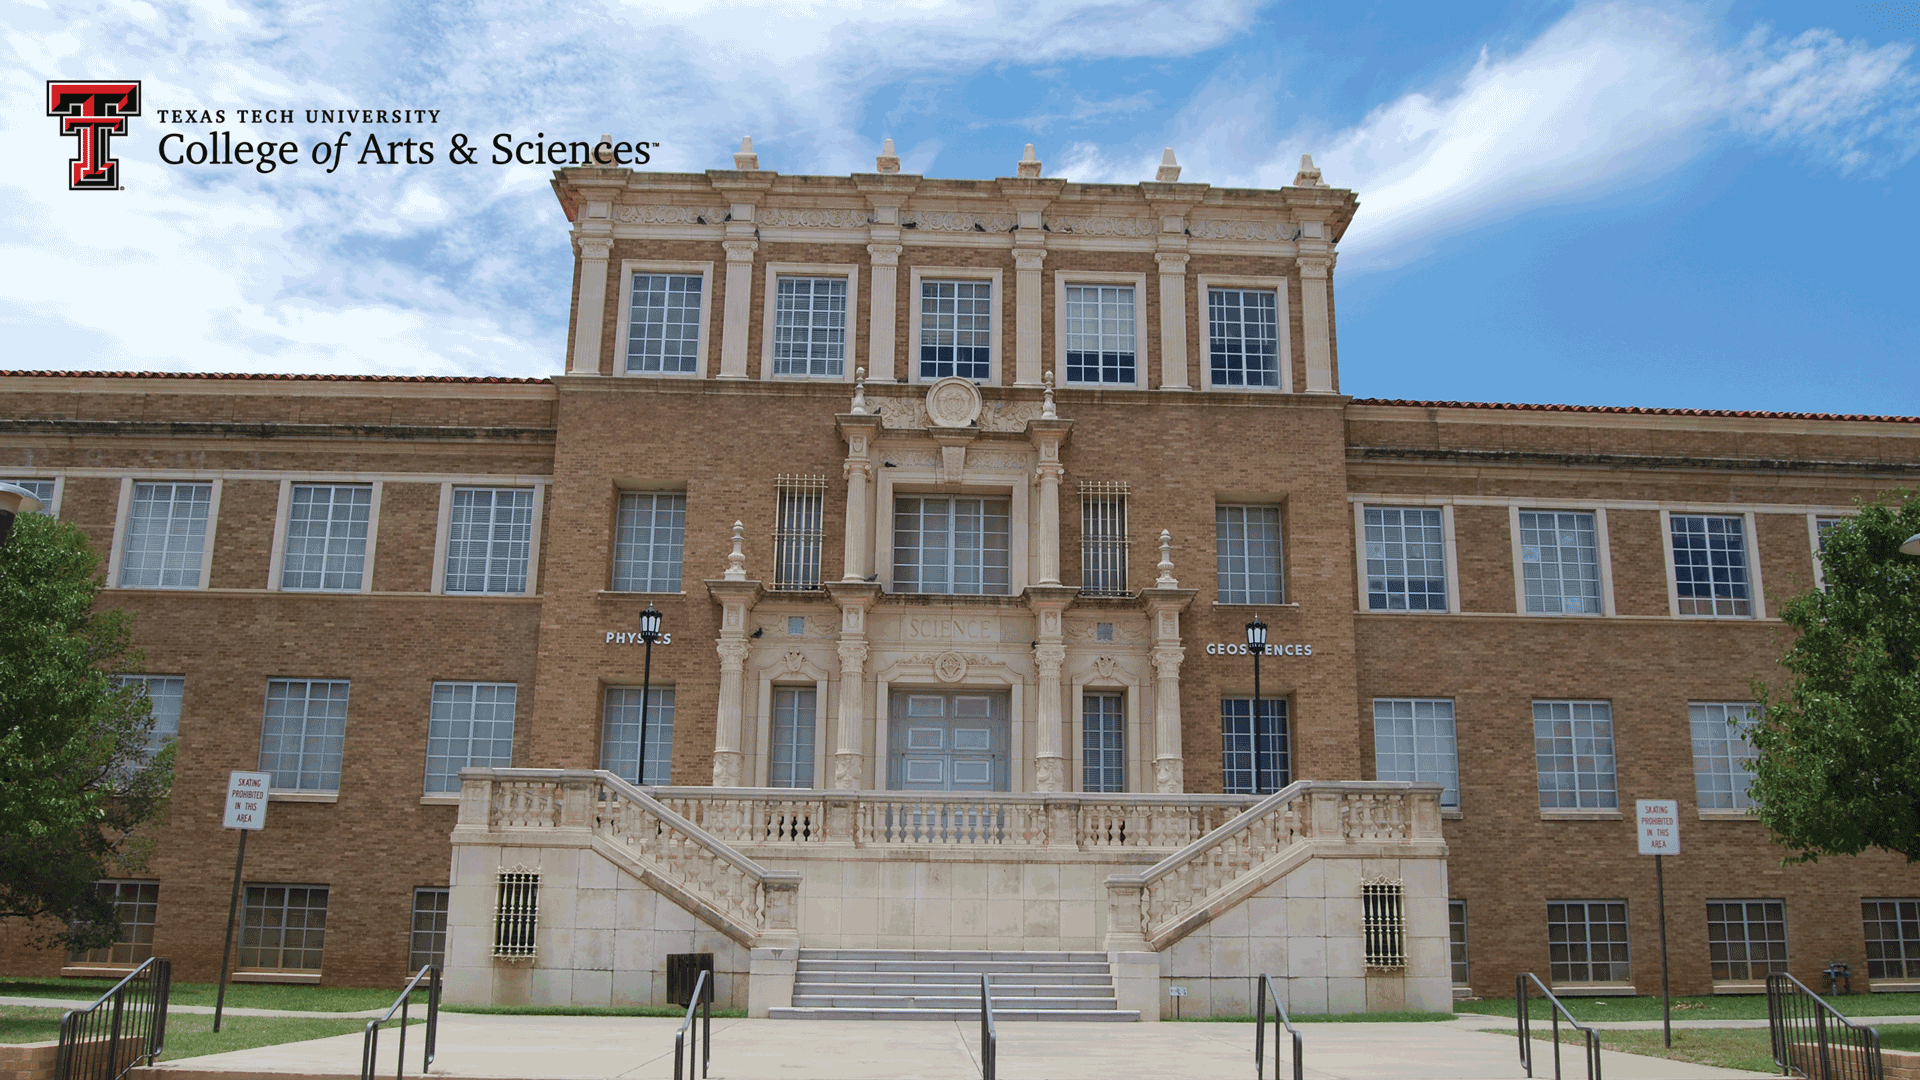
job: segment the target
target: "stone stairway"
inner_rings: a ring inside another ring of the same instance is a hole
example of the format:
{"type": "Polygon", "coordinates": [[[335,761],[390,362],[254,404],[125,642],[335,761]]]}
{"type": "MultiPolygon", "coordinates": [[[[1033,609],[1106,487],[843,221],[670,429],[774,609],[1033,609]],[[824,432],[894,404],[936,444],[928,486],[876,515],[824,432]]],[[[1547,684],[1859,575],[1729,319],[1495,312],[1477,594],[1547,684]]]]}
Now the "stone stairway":
{"type": "Polygon", "coordinates": [[[961,1020],[979,1017],[981,972],[990,973],[995,1017],[999,1022],[1020,1020],[1138,1022],[1138,1011],[1118,1009],[1108,956],[1097,952],[1059,952],[825,949],[800,949],[791,1007],[770,1009],[771,1019],[916,1019],[961,1020]]]}

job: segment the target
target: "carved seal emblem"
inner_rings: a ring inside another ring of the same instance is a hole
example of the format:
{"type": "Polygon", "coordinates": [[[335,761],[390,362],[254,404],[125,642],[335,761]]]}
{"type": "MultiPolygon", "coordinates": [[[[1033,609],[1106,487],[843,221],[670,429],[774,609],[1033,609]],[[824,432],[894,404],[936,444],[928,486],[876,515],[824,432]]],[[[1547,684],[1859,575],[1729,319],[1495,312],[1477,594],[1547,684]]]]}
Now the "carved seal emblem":
{"type": "Polygon", "coordinates": [[[968,665],[966,657],[957,652],[949,651],[935,656],[933,666],[935,675],[943,682],[950,683],[958,682],[966,676],[968,665]]]}
{"type": "Polygon", "coordinates": [[[974,424],[983,409],[983,398],[978,388],[971,381],[951,375],[934,383],[927,392],[926,407],[929,418],[935,426],[945,428],[962,428],[974,424]]]}

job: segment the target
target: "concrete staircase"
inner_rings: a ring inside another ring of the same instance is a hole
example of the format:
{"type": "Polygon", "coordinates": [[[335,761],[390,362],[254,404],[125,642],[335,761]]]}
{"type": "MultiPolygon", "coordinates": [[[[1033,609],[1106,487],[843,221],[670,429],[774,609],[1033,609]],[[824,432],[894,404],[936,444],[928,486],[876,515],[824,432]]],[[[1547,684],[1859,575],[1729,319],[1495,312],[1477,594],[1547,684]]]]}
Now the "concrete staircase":
{"type": "Polygon", "coordinates": [[[1108,956],[1095,952],[1011,952],[926,950],[800,949],[791,1007],[770,1009],[771,1019],[913,1019],[962,1020],[979,1017],[981,972],[990,973],[995,1017],[1000,1022],[1021,1020],[1135,1022],[1140,1019],[1138,1011],[1118,1009],[1108,956]]]}

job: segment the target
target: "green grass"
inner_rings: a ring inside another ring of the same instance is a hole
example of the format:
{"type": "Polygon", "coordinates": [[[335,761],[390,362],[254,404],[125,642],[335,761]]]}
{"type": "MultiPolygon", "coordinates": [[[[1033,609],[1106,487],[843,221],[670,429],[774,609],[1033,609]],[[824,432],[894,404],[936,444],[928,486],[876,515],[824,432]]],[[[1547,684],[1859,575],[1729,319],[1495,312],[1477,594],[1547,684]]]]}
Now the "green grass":
{"type": "MultiPolygon", "coordinates": [[[[1290,1016],[1294,1023],[1378,1023],[1433,1022],[1454,1020],[1452,1013],[1407,1011],[1385,1011],[1335,1014],[1303,1014],[1290,1016]]],[[[1254,1023],[1257,1018],[1252,1015],[1210,1016],[1180,1017],[1180,1022],[1254,1023]]]]}
{"type": "MultiPolygon", "coordinates": [[[[365,1020],[330,1018],[225,1016],[219,1034],[212,1033],[212,1015],[169,1013],[163,1061],[363,1032],[365,1020]]],[[[48,1042],[58,1037],[60,1021],[65,1009],[0,1005],[0,1043],[48,1042]]]]}
{"type": "MultiPolygon", "coordinates": [[[[355,1012],[387,1007],[397,996],[400,988],[366,988],[246,983],[229,983],[225,1000],[227,1006],[292,1011],[355,1012]]],[[[112,988],[117,980],[88,978],[0,978],[0,996],[47,998],[92,1001],[112,988]]],[[[169,1001],[177,1005],[215,1005],[217,984],[173,982],[169,1001]]]]}
{"type": "Polygon", "coordinates": [[[1878,1028],[1882,1048],[1889,1050],[1920,1051],[1920,1026],[1912,1025],[1897,1025],[1878,1028]]]}
{"type": "MultiPolygon", "coordinates": [[[[1634,1031],[1603,1030],[1599,1032],[1602,1049],[1718,1067],[1777,1074],[1779,1070],[1773,1063],[1769,1033],[1765,1028],[1750,1029],[1678,1029],[1673,1032],[1673,1047],[1664,1046],[1662,1031],[1634,1031]]],[[[1533,1072],[1537,1076],[1548,1075],[1552,1067],[1550,1046],[1536,1046],[1533,1072]]],[[[1562,1052],[1562,1068],[1576,1073],[1580,1070],[1578,1051],[1566,1046],[1562,1052]]],[[[1563,1026],[1561,1030],[1561,1043],[1576,1046],[1584,1044],[1584,1036],[1563,1026]]],[[[1550,1040],[1550,1033],[1536,1028],[1533,1033],[1538,1044],[1550,1040]]]]}
{"type": "Polygon", "coordinates": [[[12,1007],[0,1006],[0,1044],[13,1044],[53,1040],[58,1037],[60,1022],[64,1010],[46,1008],[12,1007]]]}
{"type": "MultiPolygon", "coordinates": [[[[1674,1020],[1767,1019],[1767,1008],[1765,994],[1674,997],[1672,1014],[1674,1020]]],[[[1572,1015],[1581,1021],[1626,1021],[1662,1019],[1661,1000],[1657,997],[1566,997],[1559,999],[1572,1015]]],[[[1827,999],[1842,1014],[1851,1017],[1898,1015],[1920,1015],[1920,993],[1886,993],[1838,996],[1827,999]]],[[[1455,1002],[1456,1011],[1511,1017],[1515,1015],[1514,999],[1483,999],[1455,1002]]],[[[1530,1017],[1546,1020],[1550,1008],[1543,999],[1535,998],[1530,1001],[1530,1017]]]]}
{"type": "MultiPolygon", "coordinates": [[[[633,1006],[611,1007],[569,1006],[491,1006],[473,1005],[443,1006],[441,1011],[475,1014],[507,1015],[561,1016],[656,1017],[685,1017],[686,1006],[633,1006]]],[[[711,1013],[714,1018],[747,1018],[747,1010],[714,1008],[711,1013]]]]}

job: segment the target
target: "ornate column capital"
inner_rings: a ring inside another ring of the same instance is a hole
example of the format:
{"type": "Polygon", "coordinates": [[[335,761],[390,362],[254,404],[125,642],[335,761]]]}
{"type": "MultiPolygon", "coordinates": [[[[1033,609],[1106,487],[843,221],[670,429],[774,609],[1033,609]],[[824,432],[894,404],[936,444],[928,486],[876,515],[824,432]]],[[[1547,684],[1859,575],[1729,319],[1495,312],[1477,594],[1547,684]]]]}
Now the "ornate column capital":
{"type": "Polygon", "coordinates": [[[743,670],[745,663],[751,652],[751,644],[744,640],[720,640],[715,647],[721,664],[721,671],[728,673],[737,673],[743,670]]]}
{"type": "Polygon", "coordinates": [[[1016,248],[1013,253],[1017,271],[1040,271],[1047,253],[1044,248],[1016,248]]]}
{"type": "Polygon", "coordinates": [[[1156,253],[1154,257],[1162,274],[1184,274],[1190,257],[1184,253],[1156,253]]]}
{"type": "Polygon", "coordinates": [[[609,259],[613,242],[610,238],[602,237],[583,237],[578,238],[576,242],[581,256],[586,259],[604,261],[609,259]]]}
{"type": "Polygon", "coordinates": [[[836,645],[844,675],[856,678],[860,676],[870,655],[870,645],[863,641],[843,641],[836,645]]]}
{"type": "Polygon", "coordinates": [[[1303,278],[1323,279],[1328,276],[1335,263],[1335,258],[1329,254],[1324,256],[1301,256],[1295,261],[1300,273],[1303,278]]]}
{"type": "Polygon", "coordinates": [[[869,254],[872,266],[896,266],[904,249],[902,245],[894,244],[870,244],[865,248],[869,254]]]}
{"type": "Polygon", "coordinates": [[[1154,649],[1150,655],[1150,659],[1155,669],[1156,679],[1162,681],[1178,681],[1185,654],[1184,646],[1162,646],[1154,649]]]}
{"type": "Polygon", "coordinates": [[[753,240],[729,240],[722,243],[729,262],[751,262],[757,250],[758,242],[753,240]]]}
{"type": "Polygon", "coordinates": [[[1066,647],[1062,644],[1040,644],[1033,649],[1038,674],[1041,679],[1059,679],[1066,659],[1066,647]]]}

